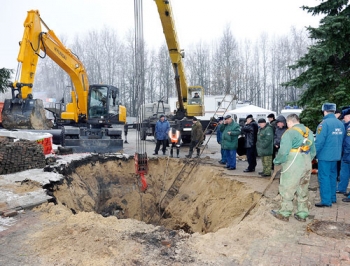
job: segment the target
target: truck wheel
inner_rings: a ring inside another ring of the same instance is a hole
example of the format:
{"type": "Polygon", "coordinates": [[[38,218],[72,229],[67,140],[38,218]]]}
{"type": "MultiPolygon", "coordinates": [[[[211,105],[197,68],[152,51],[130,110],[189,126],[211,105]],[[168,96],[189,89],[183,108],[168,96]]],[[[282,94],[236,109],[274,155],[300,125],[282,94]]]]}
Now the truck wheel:
{"type": "Polygon", "coordinates": [[[191,138],[189,137],[182,137],[182,141],[184,144],[188,144],[191,143],[191,138]]]}
{"type": "Polygon", "coordinates": [[[140,135],[140,139],[142,140],[146,140],[147,134],[146,136],[146,131],[145,130],[141,130],[140,135]]]}

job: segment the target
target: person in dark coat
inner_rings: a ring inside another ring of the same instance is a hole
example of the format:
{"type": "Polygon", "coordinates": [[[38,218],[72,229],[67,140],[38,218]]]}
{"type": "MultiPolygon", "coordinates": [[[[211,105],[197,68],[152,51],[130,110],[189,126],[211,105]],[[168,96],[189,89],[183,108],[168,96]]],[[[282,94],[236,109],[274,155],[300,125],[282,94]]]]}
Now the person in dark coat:
{"type": "Polygon", "coordinates": [[[219,163],[222,164],[226,165],[227,161],[226,156],[226,154],[222,148],[221,142],[222,138],[222,131],[221,133],[220,129],[223,124],[223,117],[220,117],[218,123],[216,131],[217,135],[217,140],[218,144],[220,144],[221,159],[220,159],[219,163]]]}
{"type": "Polygon", "coordinates": [[[256,159],[257,155],[256,146],[258,127],[257,123],[256,123],[251,114],[246,117],[246,121],[244,126],[242,128],[242,132],[245,136],[245,143],[246,153],[248,164],[248,168],[243,171],[245,172],[254,172],[257,164],[256,159]]]}
{"type": "Polygon", "coordinates": [[[345,132],[344,124],[336,118],[334,113],[336,110],[336,104],[332,103],[325,103],[322,107],[324,117],[321,123],[317,127],[315,144],[316,148],[318,163],[318,174],[319,188],[321,201],[315,204],[316,207],[331,207],[332,203],[336,203],[337,163],[341,158],[342,150],[342,145],[345,132]]]}
{"type": "Polygon", "coordinates": [[[272,113],[267,116],[269,123],[273,128],[273,130],[275,130],[277,122],[275,118],[275,115],[272,113]]]}
{"type": "Polygon", "coordinates": [[[282,115],[281,115],[277,117],[276,122],[276,126],[274,136],[274,146],[275,154],[277,154],[280,147],[281,138],[283,134],[287,129],[287,127],[286,118],[282,115]]]}
{"type": "Polygon", "coordinates": [[[204,138],[203,128],[201,123],[200,123],[196,117],[193,117],[192,119],[193,123],[191,133],[191,142],[189,152],[189,154],[184,156],[187,158],[192,158],[193,150],[195,147],[197,153],[196,158],[199,158],[200,156],[200,151],[199,144],[200,146],[204,138]]]}
{"type": "MultiPolygon", "coordinates": [[[[343,142],[342,151],[342,155],[340,173],[340,178],[337,189],[336,193],[347,195],[347,189],[349,184],[350,170],[350,108],[345,110],[344,110],[341,116],[342,119],[344,119],[344,126],[346,134],[345,135],[343,142]]],[[[350,202],[350,197],[347,198],[341,200],[344,202],[350,202]]]]}
{"type": "MultiPolygon", "coordinates": [[[[272,113],[267,116],[269,123],[272,126],[273,130],[273,134],[275,131],[277,126],[277,122],[275,118],[275,115],[272,113]]],[[[276,154],[276,150],[274,149],[273,148],[272,160],[274,159],[276,154]]],[[[271,169],[274,170],[274,165],[272,161],[272,164],[271,169]]]]}
{"type": "Polygon", "coordinates": [[[257,153],[261,158],[263,167],[263,171],[258,173],[263,177],[271,176],[272,155],[273,151],[273,129],[271,125],[266,123],[266,121],[264,118],[260,118],[258,121],[259,128],[257,136],[257,153]]]}
{"type": "Polygon", "coordinates": [[[225,119],[224,122],[220,128],[220,130],[222,133],[222,137],[221,142],[222,148],[226,154],[227,164],[226,168],[229,170],[235,170],[236,168],[236,153],[238,145],[238,137],[240,134],[240,128],[239,124],[234,121],[233,120],[231,116],[232,115],[226,115],[224,119],[225,119]]]}
{"type": "Polygon", "coordinates": [[[169,122],[165,119],[165,115],[160,115],[160,117],[158,121],[156,123],[155,130],[156,146],[155,151],[153,155],[158,155],[158,152],[160,148],[161,143],[162,145],[163,156],[164,154],[165,156],[168,137],[168,131],[170,130],[170,126],[169,122]]]}

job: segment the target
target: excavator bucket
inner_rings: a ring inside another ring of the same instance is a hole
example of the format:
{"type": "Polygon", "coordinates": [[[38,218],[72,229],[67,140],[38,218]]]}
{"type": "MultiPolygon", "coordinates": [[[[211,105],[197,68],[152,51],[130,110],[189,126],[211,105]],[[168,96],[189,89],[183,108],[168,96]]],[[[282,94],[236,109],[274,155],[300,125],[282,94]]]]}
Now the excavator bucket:
{"type": "Polygon", "coordinates": [[[2,115],[2,124],[4,128],[9,129],[31,129],[44,130],[49,129],[53,127],[52,121],[46,118],[45,111],[42,100],[38,99],[27,99],[24,101],[16,99],[6,99],[3,106],[2,115]]]}

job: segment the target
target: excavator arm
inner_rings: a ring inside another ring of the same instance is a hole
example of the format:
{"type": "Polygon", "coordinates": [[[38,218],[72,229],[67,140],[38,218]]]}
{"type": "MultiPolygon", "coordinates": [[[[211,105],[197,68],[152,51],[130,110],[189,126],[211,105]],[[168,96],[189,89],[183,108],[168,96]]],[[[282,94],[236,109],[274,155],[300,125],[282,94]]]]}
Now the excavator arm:
{"type": "Polygon", "coordinates": [[[75,90],[71,90],[72,98],[72,102],[66,105],[66,111],[61,114],[61,119],[69,119],[78,122],[79,116],[86,116],[87,112],[87,100],[89,88],[89,84],[86,72],[82,62],[68,49],[66,48],[52,30],[51,31],[41,18],[38,10],[30,10],[24,23],[24,28],[25,28],[22,40],[20,44],[20,49],[17,60],[22,66],[20,81],[15,81],[13,87],[20,90],[20,97],[23,99],[32,98],[32,89],[39,57],[43,57],[48,56],[64,70],[70,77],[73,83],[75,90]],[[47,33],[42,31],[42,24],[47,29],[47,33]],[[42,56],[40,53],[42,50],[42,56]]]}

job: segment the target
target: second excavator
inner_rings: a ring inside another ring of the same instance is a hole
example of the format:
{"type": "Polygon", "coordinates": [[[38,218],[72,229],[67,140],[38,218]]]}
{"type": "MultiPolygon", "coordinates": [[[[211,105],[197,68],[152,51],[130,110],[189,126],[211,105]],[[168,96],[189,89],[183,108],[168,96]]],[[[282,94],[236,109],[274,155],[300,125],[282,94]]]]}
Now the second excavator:
{"type": "Polygon", "coordinates": [[[29,10],[24,23],[24,32],[17,60],[20,66],[17,70],[16,81],[11,84],[12,99],[6,99],[2,112],[2,125],[8,129],[25,129],[46,130],[52,126],[46,117],[42,100],[33,98],[33,86],[39,57],[43,58],[47,55],[67,73],[72,81],[71,100],[68,104],[58,103],[56,108],[46,108],[53,113],[55,118],[55,124],[61,132],[61,144],[66,147],[70,147],[76,152],[115,152],[123,147],[122,134],[122,127],[117,126],[125,124],[126,120],[126,108],[120,104],[119,89],[113,86],[101,84],[90,85],[84,65],[76,55],[66,48],[56,35],[45,23],[41,18],[38,10],[29,10]],[[46,28],[47,32],[42,32],[42,25],[46,28]]]}

